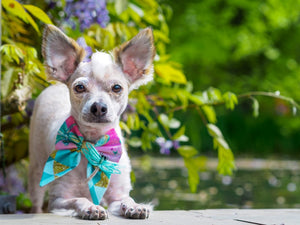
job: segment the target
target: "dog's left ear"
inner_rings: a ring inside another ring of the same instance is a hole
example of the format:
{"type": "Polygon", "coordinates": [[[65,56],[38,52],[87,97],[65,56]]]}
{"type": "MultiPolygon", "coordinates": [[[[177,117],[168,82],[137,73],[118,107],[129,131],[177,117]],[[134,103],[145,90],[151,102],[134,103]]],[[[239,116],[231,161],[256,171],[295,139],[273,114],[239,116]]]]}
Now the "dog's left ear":
{"type": "Polygon", "coordinates": [[[129,81],[130,85],[129,89],[131,90],[136,88],[141,85],[145,84],[153,78],[153,60],[156,52],[155,51],[152,29],[150,28],[146,28],[138,33],[134,38],[120,46],[119,48],[115,48],[113,51],[116,63],[119,65],[129,81]]]}

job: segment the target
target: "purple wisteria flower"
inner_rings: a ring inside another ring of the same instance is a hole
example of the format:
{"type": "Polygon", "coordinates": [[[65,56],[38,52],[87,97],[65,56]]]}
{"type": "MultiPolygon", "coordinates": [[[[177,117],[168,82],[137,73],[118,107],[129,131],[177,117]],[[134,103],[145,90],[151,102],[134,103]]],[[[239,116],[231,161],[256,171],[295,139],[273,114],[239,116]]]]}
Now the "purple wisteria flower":
{"type": "Polygon", "coordinates": [[[77,39],[77,43],[83,48],[85,49],[86,54],[84,60],[83,58],[83,62],[89,62],[91,59],[90,58],[92,54],[93,54],[92,49],[91,47],[87,45],[85,39],[82,37],[81,37],[77,39]]]}
{"type": "Polygon", "coordinates": [[[166,140],[166,139],[162,137],[158,137],[156,140],[156,143],[159,145],[160,149],[160,153],[165,155],[169,155],[171,150],[171,148],[177,149],[179,146],[179,142],[177,141],[166,140]]]}
{"type": "Polygon", "coordinates": [[[80,30],[82,31],[85,29],[89,28],[93,23],[97,23],[98,24],[102,27],[106,27],[107,23],[108,23],[110,18],[109,19],[108,11],[106,8],[106,1],[104,0],[66,0],[65,12],[67,17],[66,18],[66,22],[71,25],[73,29],[75,28],[75,24],[73,19],[74,17],[79,19],[78,20],[80,25],[80,30]]]}

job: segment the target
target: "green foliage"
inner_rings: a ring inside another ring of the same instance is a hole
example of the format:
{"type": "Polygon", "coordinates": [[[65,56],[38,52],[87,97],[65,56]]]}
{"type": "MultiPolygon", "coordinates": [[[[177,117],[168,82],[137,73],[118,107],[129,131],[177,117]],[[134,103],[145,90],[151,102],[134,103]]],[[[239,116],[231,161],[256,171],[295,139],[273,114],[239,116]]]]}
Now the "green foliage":
{"type": "Polygon", "coordinates": [[[12,163],[27,155],[28,127],[23,125],[28,125],[29,117],[28,111],[25,111],[28,100],[38,95],[48,84],[41,59],[38,53],[40,42],[40,29],[38,25],[40,20],[48,23],[52,23],[50,19],[43,11],[32,5],[23,5],[14,0],[5,0],[1,2],[2,4],[1,18],[2,28],[2,46],[0,47],[1,57],[1,67],[2,71],[1,82],[1,129],[4,134],[6,158],[7,164],[12,163]],[[31,15],[38,19],[36,22],[31,15]],[[14,148],[14,151],[9,150],[14,148]],[[20,129],[15,129],[17,127],[20,129]]]}
{"type": "MultiPolygon", "coordinates": [[[[196,78],[189,81],[183,71],[183,67],[179,64],[168,54],[167,45],[171,43],[169,36],[169,28],[166,20],[170,17],[171,11],[170,7],[153,0],[123,0],[109,1],[107,7],[109,11],[111,20],[106,29],[95,24],[81,33],[78,28],[72,29],[65,24],[56,9],[45,11],[46,7],[40,9],[33,5],[21,4],[13,0],[3,0],[2,5],[2,44],[0,49],[2,57],[1,103],[2,107],[2,129],[5,138],[7,159],[7,164],[11,163],[27,154],[27,141],[29,116],[28,109],[28,103],[30,99],[35,99],[42,90],[49,85],[44,71],[40,52],[41,36],[41,23],[52,23],[50,18],[63,28],[67,35],[75,39],[83,36],[88,44],[94,50],[102,50],[109,51],[136,35],[140,29],[151,26],[153,30],[157,53],[154,64],[154,82],[130,93],[129,106],[120,125],[125,134],[128,145],[133,148],[140,148],[145,151],[158,148],[154,144],[158,137],[162,137],[173,142],[178,141],[185,144],[176,149],[178,154],[182,156],[188,171],[191,191],[196,192],[199,181],[198,173],[205,167],[205,160],[200,154],[200,148],[189,141],[188,135],[192,132],[197,136],[202,125],[198,124],[196,130],[192,130],[185,124],[192,118],[186,118],[187,113],[193,110],[201,120],[206,131],[212,138],[213,145],[209,148],[217,149],[219,161],[217,169],[220,174],[231,174],[235,168],[234,157],[228,144],[217,125],[218,119],[217,105],[225,105],[225,109],[233,111],[242,98],[249,98],[253,100],[253,106],[254,116],[258,116],[258,102],[254,96],[263,95],[286,101],[296,108],[300,108],[296,102],[292,99],[268,92],[251,92],[241,95],[237,95],[230,91],[222,93],[221,88],[209,88],[203,91],[199,87],[198,76],[204,74],[203,70],[194,70],[196,78]]],[[[220,28],[233,18],[235,6],[255,8],[258,3],[241,3],[232,0],[228,11],[219,13],[222,19],[215,22],[206,10],[215,7],[210,1],[202,1],[194,4],[200,9],[203,26],[197,28],[205,34],[201,38],[201,46],[193,45],[192,49],[189,42],[184,39],[179,46],[180,54],[186,54],[184,60],[175,54],[175,58],[180,58],[185,64],[190,58],[190,54],[199,53],[199,47],[205,50],[200,52],[201,62],[206,68],[214,68],[214,65],[223,65],[228,62],[227,58],[232,54],[231,62],[236,62],[243,59],[249,55],[254,55],[263,52],[271,61],[280,55],[267,39],[263,38],[264,30],[270,28],[260,25],[255,26],[247,22],[248,26],[239,32],[239,38],[232,39],[232,34],[236,28],[225,30],[220,28]],[[261,40],[251,34],[252,28],[262,33],[261,40]],[[218,23],[218,30],[210,30],[210,24],[218,23]],[[210,48],[206,49],[207,44],[210,48]]],[[[194,8],[189,8],[189,13],[191,24],[198,23],[194,8]]],[[[273,27],[278,25],[267,9],[265,13],[273,27]]],[[[195,35],[188,22],[186,31],[194,42],[195,35]]],[[[290,21],[295,16],[286,14],[290,21]]],[[[214,83],[208,80],[212,83],[206,82],[206,87],[214,83]]],[[[215,75],[220,71],[212,69],[215,75]]],[[[290,62],[291,68],[296,63],[290,62]]],[[[292,14],[297,14],[294,9],[292,14]]]]}
{"type": "MultiPolygon", "coordinates": [[[[160,0],[172,7],[174,16],[170,22],[170,33],[171,41],[168,49],[172,60],[182,63],[186,77],[192,82],[195,90],[203,90],[209,86],[213,86],[225,92],[230,91],[234,93],[252,92],[254,90],[261,90],[265,92],[272,92],[279,91],[282,95],[289,96],[299,102],[300,98],[299,85],[300,80],[299,59],[300,55],[299,42],[300,29],[299,25],[300,9],[300,1],[260,0],[237,1],[209,0],[196,1],[190,0],[180,1],[160,0]]],[[[218,124],[224,124],[223,131],[227,131],[230,142],[238,154],[253,153],[258,157],[269,154],[285,153],[287,155],[298,156],[297,151],[299,147],[299,128],[295,126],[300,123],[299,116],[291,118],[295,111],[288,103],[280,100],[265,100],[255,96],[257,102],[253,99],[249,101],[239,102],[238,112],[231,114],[226,112],[222,109],[218,109],[218,124]],[[269,145],[265,145],[266,141],[263,137],[260,141],[253,141],[253,137],[260,133],[270,137],[268,141],[269,145]],[[244,113],[258,115],[258,105],[260,113],[260,118],[244,117],[244,113]],[[275,134],[271,127],[279,129],[275,134]],[[273,124],[269,126],[260,126],[267,123],[273,124]],[[234,115],[240,119],[231,119],[234,115]],[[249,109],[253,105],[253,111],[249,109]],[[248,126],[240,127],[247,124],[248,126]]],[[[208,148],[210,142],[203,138],[200,144],[197,138],[191,138],[192,143],[197,148],[208,148]]],[[[193,136],[193,131],[188,131],[187,136],[193,136]]],[[[196,120],[195,116],[190,119],[196,120]]]]}

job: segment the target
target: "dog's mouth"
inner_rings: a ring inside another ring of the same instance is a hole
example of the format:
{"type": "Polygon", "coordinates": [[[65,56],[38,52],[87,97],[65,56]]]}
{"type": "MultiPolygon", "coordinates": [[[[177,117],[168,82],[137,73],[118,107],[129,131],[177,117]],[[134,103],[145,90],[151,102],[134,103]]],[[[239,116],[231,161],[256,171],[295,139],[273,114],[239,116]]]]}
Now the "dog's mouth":
{"type": "Polygon", "coordinates": [[[113,122],[106,117],[98,117],[91,115],[86,115],[88,116],[83,116],[84,121],[88,122],[89,123],[110,123],[113,122]]]}

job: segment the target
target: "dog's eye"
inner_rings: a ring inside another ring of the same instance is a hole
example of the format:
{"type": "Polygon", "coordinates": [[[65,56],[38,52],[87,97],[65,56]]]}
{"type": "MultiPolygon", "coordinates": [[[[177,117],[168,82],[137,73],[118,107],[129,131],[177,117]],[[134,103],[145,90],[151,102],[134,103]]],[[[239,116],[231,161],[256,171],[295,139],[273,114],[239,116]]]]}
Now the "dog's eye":
{"type": "Polygon", "coordinates": [[[74,87],[76,88],[74,88],[77,93],[82,93],[86,91],[86,89],[84,85],[80,84],[79,84],[74,87]]]}
{"type": "Polygon", "coordinates": [[[113,92],[118,93],[122,90],[122,87],[119,85],[117,84],[113,86],[112,89],[113,92]]]}

